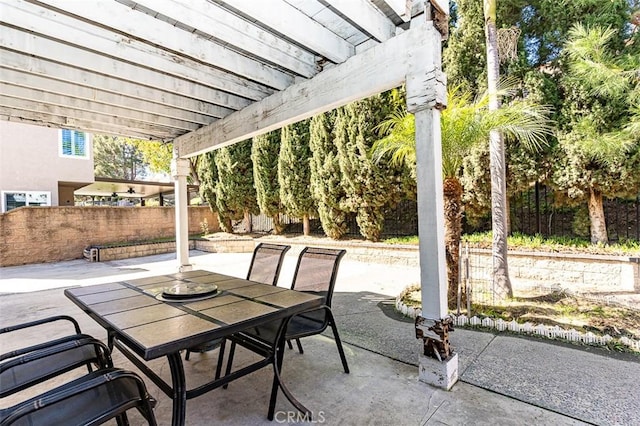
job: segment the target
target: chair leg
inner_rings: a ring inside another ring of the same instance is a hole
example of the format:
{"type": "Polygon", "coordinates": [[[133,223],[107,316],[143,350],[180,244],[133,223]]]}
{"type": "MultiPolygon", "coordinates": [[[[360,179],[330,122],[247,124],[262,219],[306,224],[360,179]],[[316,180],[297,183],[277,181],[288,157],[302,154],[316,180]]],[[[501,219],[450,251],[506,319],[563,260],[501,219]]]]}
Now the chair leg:
{"type": "Polygon", "coordinates": [[[187,361],[189,360],[191,351],[188,348],[186,351],[185,360],[187,361]]]}
{"type": "MultiPolygon", "coordinates": [[[[231,372],[233,359],[235,351],[236,343],[232,341],[231,345],[225,373],[225,375],[229,375],[231,372]]],[[[226,389],[228,388],[228,383],[223,385],[223,388],[226,389]]]]}
{"type": "Polygon", "coordinates": [[[300,354],[303,354],[304,352],[304,351],[302,347],[300,339],[296,339],[297,348],[298,348],[300,354]]]}
{"type": "Polygon", "coordinates": [[[113,352],[114,344],[114,334],[110,332],[108,332],[107,337],[107,346],[110,351],[113,352]]]}
{"type": "Polygon", "coordinates": [[[340,339],[335,321],[331,311],[326,312],[329,316],[329,323],[332,329],[341,360],[345,373],[350,373],[346,358],[343,348],[342,343],[340,339]]]}
{"type": "Polygon", "coordinates": [[[290,340],[287,340],[287,344],[290,350],[294,349],[293,348],[292,344],[290,340]]]}
{"type": "Polygon", "coordinates": [[[118,426],[129,426],[130,424],[127,417],[126,413],[123,413],[116,417],[116,422],[118,426]]]}

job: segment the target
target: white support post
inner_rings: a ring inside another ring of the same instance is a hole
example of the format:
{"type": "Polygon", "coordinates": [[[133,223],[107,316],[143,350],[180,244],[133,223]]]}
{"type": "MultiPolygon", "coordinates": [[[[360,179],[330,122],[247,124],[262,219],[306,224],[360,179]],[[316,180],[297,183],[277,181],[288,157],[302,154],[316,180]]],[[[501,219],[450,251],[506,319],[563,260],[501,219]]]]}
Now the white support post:
{"type": "Polygon", "coordinates": [[[176,247],[178,268],[179,272],[191,271],[192,266],[189,262],[188,216],[188,204],[187,177],[189,173],[189,160],[178,157],[176,150],[174,148],[174,157],[171,163],[171,173],[174,180],[175,192],[175,210],[176,232],[176,247]]]}
{"type": "MultiPolygon", "coordinates": [[[[444,212],[440,115],[440,110],[446,106],[446,78],[441,71],[440,44],[440,34],[432,26],[431,21],[425,24],[431,27],[430,40],[433,44],[426,54],[415,58],[411,74],[406,79],[407,110],[415,115],[415,128],[417,177],[418,224],[422,306],[422,317],[430,321],[436,326],[448,317],[446,263],[444,233],[444,212]]],[[[458,378],[458,355],[452,353],[445,359],[441,360],[421,353],[420,357],[419,374],[420,380],[441,388],[450,389],[458,378]]],[[[434,338],[438,341],[438,336],[434,333],[434,338]]]]}
{"type": "Polygon", "coordinates": [[[415,112],[416,144],[417,172],[417,191],[419,232],[420,266],[422,301],[422,316],[431,319],[441,319],[447,316],[448,312],[447,303],[447,285],[444,230],[443,187],[440,136],[440,111],[434,108],[415,112]]]}

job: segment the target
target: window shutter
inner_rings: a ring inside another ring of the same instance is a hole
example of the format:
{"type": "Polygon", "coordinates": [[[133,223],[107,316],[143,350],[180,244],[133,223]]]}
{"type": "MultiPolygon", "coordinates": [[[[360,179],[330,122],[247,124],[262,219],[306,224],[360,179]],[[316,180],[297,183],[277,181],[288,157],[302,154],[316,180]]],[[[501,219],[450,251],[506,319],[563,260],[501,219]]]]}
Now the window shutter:
{"type": "Polygon", "coordinates": [[[86,155],[85,152],[85,133],[83,132],[74,132],[75,134],[75,139],[74,144],[75,150],[74,155],[83,157],[86,155]]]}
{"type": "Polygon", "coordinates": [[[65,155],[73,155],[72,140],[72,135],[71,131],[66,129],[62,129],[61,134],[61,144],[62,154],[65,155]]]}

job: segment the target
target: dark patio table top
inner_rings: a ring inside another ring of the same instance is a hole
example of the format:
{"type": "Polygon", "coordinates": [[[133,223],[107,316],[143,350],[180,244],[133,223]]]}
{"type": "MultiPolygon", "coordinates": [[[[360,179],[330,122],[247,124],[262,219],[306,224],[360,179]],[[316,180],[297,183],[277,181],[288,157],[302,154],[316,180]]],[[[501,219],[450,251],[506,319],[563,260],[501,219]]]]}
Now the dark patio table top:
{"type": "Polygon", "coordinates": [[[191,271],[65,290],[65,295],[107,330],[115,331],[123,342],[146,361],[231,334],[264,322],[288,317],[298,312],[320,306],[323,298],[317,296],[207,271],[191,271]],[[212,297],[205,297],[195,300],[168,300],[161,297],[164,289],[182,283],[214,284],[218,286],[218,293],[212,297]]]}
{"type": "Polygon", "coordinates": [[[208,271],[192,271],[116,282],[88,287],[78,287],[65,290],[64,294],[108,332],[110,347],[114,344],[173,400],[173,425],[184,425],[186,400],[200,395],[244,375],[270,364],[274,365],[275,381],[294,405],[305,408],[293,398],[279,378],[279,368],[273,360],[274,348],[265,359],[234,373],[188,391],[180,352],[194,346],[230,336],[234,333],[276,320],[284,320],[304,311],[320,307],[325,300],[320,296],[301,292],[208,271]],[[146,361],[166,356],[171,367],[172,383],[168,384],[141,361],[135,358],[129,351],[146,361]],[[188,298],[189,294],[180,295],[184,288],[198,290],[217,285],[217,292],[188,298]]]}

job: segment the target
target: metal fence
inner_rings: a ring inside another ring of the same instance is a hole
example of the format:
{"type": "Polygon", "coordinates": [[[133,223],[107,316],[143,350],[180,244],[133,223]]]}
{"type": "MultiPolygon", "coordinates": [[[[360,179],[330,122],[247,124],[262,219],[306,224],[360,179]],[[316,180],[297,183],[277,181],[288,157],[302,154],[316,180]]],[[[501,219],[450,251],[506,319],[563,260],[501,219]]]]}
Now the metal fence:
{"type": "MultiPolygon", "coordinates": [[[[586,206],[581,208],[559,207],[554,206],[553,192],[547,187],[537,184],[529,191],[523,192],[512,198],[510,206],[511,216],[511,232],[519,232],[527,235],[560,236],[572,237],[589,235],[588,222],[585,217],[576,227],[576,217],[581,214],[586,215],[586,206]]],[[[616,241],[632,239],[640,242],[640,193],[636,198],[630,200],[604,198],[604,210],[608,234],[610,241],[616,241]]]]}
{"type": "MultiPolygon", "coordinates": [[[[510,200],[511,231],[530,235],[540,234],[544,236],[588,237],[588,225],[583,226],[582,235],[578,234],[574,228],[575,217],[580,213],[581,208],[558,207],[554,206],[552,190],[541,185],[537,185],[529,191],[521,193],[510,200]]],[[[606,222],[610,241],[614,242],[629,239],[640,241],[640,193],[635,200],[613,199],[605,199],[604,206],[606,222]]],[[[405,200],[394,207],[386,209],[382,237],[387,238],[417,235],[418,229],[417,204],[414,200],[405,200]]],[[[252,231],[268,233],[272,231],[273,225],[271,218],[261,214],[252,216],[252,231]]],[[[302,220],[282,215],[281,218],[285,227],[285,233],[294,234],[303,234],[302,220]]],[[[476,226],[464,223],[463,229],[465,233],[481,232],[491,230],[491,222],[489,217],[476,226]]],[[[347,218],[347,236],[360,236],[355,214],[349,214],[347,218]]],[[[324,235],[320,220],[316,218],[310,219],[311,233],[315,235],[324,235]]],[[[245,231],[243,221],[236,221],[233,228],[238,232],[245,231]]]]}
{"type": "MultiPolygon", "coordinates": [[[[417,235],[418,226],[417,223],[417,202],[410,200],[404,200],[396,206],[385,210],[385,220],[383,230],[383,238],[417,235]]],[[[257,215],[252,215],[252,231],[259,233],[268,233],[273,231],[273,222],[271,218],[262,214],[257,215]]],[[[285,228],[284,233],[293,234],[303,234],[303,224],[301,219],[297,218],[293,218],[286,215],[281,215],[281,220],[285,228]]],[[[346,235],[354,237],[360,236],[359,228],[357,222],[355,213],[347,215],[346,221],[347,227],[346,235]]],[[[310,218],[310,225],[311,234],[316,235],[325,235],[319,218],[310,218]]],[[[246,227],[243,221],[234,221],[233,224],[235,232],[246,232],[246,227]]]]}

